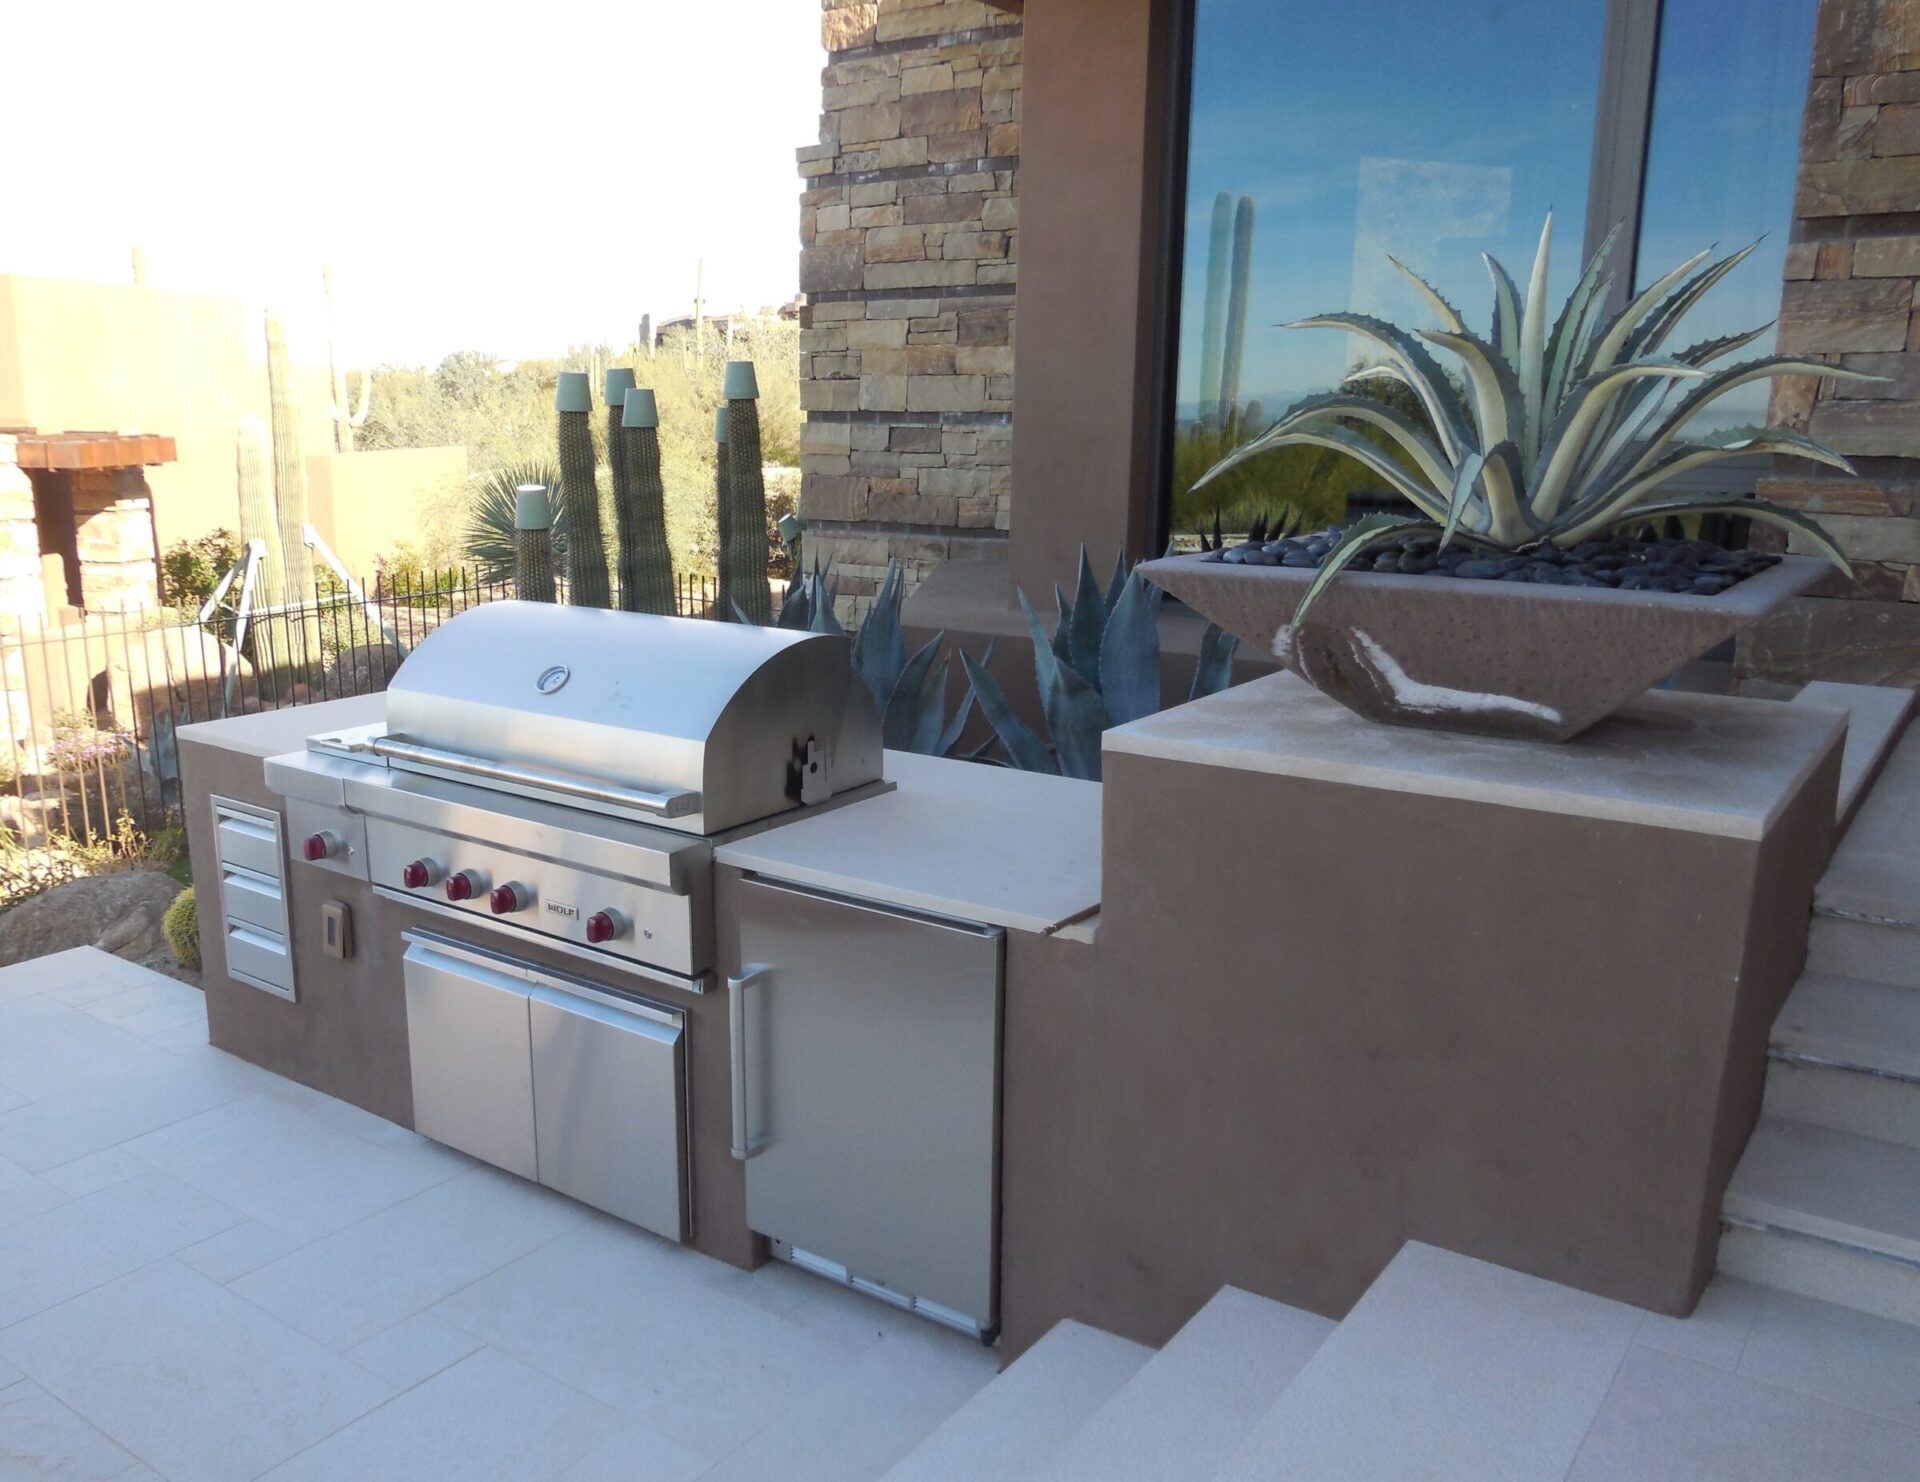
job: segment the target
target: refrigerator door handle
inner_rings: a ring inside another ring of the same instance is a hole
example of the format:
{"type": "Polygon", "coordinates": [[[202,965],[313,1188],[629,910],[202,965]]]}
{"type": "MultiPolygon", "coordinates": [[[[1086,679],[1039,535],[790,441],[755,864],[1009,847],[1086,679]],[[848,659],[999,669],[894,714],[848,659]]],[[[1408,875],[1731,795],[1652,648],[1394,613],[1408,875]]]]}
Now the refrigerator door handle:
{"type": "Polygon", "coordinates": [[[746,991],[752,984],[771,975],[773,967],[763,964],[747,964],[738,975],[727,977],[732,1105],[732,1157],[743,1162],[766,1149],[770,1138],[753,1132],[750,1102],[746,1023],[746,991]]]}

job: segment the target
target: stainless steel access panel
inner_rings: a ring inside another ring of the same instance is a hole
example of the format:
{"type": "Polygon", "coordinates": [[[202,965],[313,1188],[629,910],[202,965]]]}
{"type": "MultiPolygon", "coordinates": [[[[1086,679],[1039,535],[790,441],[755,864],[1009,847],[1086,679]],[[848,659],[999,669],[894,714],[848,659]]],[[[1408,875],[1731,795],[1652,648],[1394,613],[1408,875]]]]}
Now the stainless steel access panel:
{"type": "Polygon", "coordinates": [[[1000,929],[942,921],[746,876],[737,887],[740,970],[729,982],[734,1060],[734,1151],[745,1160],[748,1224],[818,1269],[843,1270],[847,1280],[985,1334],[997,1326],[999,1060],[1004,934],[1000,929]]]}
{"type": "Polygon", "coordinates": [[[687,1235],[685,1016],[681,1011],[432,933],[409,930],[403,963],[416,1129],[424,1135],[677,1241],[687,1235]]]}

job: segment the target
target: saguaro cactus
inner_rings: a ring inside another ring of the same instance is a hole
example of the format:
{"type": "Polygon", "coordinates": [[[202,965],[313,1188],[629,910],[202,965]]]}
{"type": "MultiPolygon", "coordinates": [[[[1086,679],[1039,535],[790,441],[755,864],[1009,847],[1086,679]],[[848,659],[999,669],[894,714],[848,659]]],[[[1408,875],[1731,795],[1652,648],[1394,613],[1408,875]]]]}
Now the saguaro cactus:
{"type": "Polygon", "coordinates": [[[1238,408],[1247,319],[1254,220],[1254,204],[1251,196],[1241,195],[1235,210],[1233,248],[1223,352],[1220,392],[1220,412],[1222,424],[1238,408]]]}
{"type": "Polygon", "coordinates": [[[1227,283],[1234,196],[1223,190],[1216,195],[1211,218],[1202,327],[1201,353],[1200,416],[1205,419],[1217,416],[1220,397],[1220,372],[1226,310],[1227,283]]]}
{"type": "Polygon", "coordinates": [[[368,420],[370,404],[371,371],[363,371],[357,408],[353,406],[349,393],[348,373],[337,358],[330,268],[322,268],[322,277],[325,302],[332,415],[337,453],[354,452],[354,432],[368,420]]]}
{"type": "Polygon", "coordinates": [[[667,540],[656,399],[652,389],[636,388],[625,391],[618,441],[623,445],[629,493],[624,500],[616,489],[616,513],[620,599],[623,610],[672,615],[675,611],[671,552],[667,540]]]}
{"type": "Polygon", "coordinates": [[[736,610],[749,622],[765,625],[773,621],[768,576],[768,543],[760,429],[757,406],[757,379],[751,361],[731,361],[726,367],[724,388],[727,429],[727,500],[732,512],[722,525],[720,564],[731,613],[736,610]]]}
{"type": "MultiPolygon", "coordinates": [[[[277,313],[268,310],[265,319],[275,497],[278,531],[278,584],[268,586],[262,595],[263,604],[303,605],[312,603],[315,592],[311,551],[306,542],[308,494],[297,412],[283,328],[277,313]]],[[[309,610],[304,617],[266,626],[262,631],[271,650],[279,650],[270,662],[290,663],[303,673],[321,657],[318,618],[309,610]]]]}
{"type": "Polygon", "coordinates": [[[552,511],[547,489],[539,484],[521,484],[516,489],[515,520],[515,592],[523,600],[551,603],[556,601],[551,533],[552,511]]]}
{"type": "Polygon", "coordinates": [[[265,555],[255,574],[256,592],[271,594],[274,601],[285,587],[284,574],[280,557],[273,491],[268,466],[265,427],[257,417],[249,416],[239,422],[236,440],[236,471],[239,505],[239,530],[243,548],[253,541],[259,541],[265,555]]]}
{"type": "Polygon", "coordinates": [[[717,409],[715,430],[716,446],[716,524],[719,549],[715,598],[715,609],[722,620],[731,621],[734,615],[731,584],[732,573],[728,557],[732,516],[731,484],[728,451],[728,408],[724,400],[717,409]]]}
{"type": "Polygon", "coordinates": [[[600,516],[595,458],[590,421],[592,395],[587,372],[560,372],[556,400],[558,415],[558,448],[562,486],[568,496],[563,502],[570,604],[580,606],[605,608],[610,606],[609,581],[600,516]]]}
{"type": "MultiPolygon", "coordinates": [[[[606,413],[606,446],[609,464],[617,541],[624,524],[623,508],[631,503],[632,494],[626,445],[622,433],[622,419],[626,392],[637,384],[635,374],[630,368],[610,367],[605,370],[603,384],[606,413]]],[[[619,587],[610,604],[630,611],[624,570],[615,572],[620,578],[619,587]]]]}

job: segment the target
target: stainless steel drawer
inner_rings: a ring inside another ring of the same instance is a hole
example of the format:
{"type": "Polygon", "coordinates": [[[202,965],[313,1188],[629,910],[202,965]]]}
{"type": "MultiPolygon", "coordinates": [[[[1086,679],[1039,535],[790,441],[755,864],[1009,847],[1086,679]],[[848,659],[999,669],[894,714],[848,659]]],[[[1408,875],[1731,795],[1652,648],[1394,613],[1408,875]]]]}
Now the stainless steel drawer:
{"type": "Polygon", "coordinates": [[[530,1001],[534,1093],[539,1179],[546,1186],[676,1241],[686,1236],[686,1165],[682,1112],[685,1094],[682,1015],[636,1005],[619,1007],[537,985],[530,1001]]]}
{"type": "Polygon", "coordinates": [[[226,929],[225,945],[229,974],[289,1000],[294,998],[294,984],[291,958],[285,936],[247,925],[229,922],[226,929]]]}
{"type": "Polygon", "coordinates": [[[238,869],[222,867],[220,884],[222,909],[230,925],[237,923],[252,925],[281,938],[286,935],[286,908],[282,887],[277,880],[238,869]]]}
{"type": "Polygon", "coordinates": [[[235,865],[278,879],[282,873],[280,843],[277,827],[273,821],[238,813],[229,805],[216,801],[216,846],[221,863],[235,865]]]}
{"type": "Polygon", "coordinates": [[[526,979],[410,933],[403,962],[415,1128],[423,1135],[531,1180],[537,1177],[528,1003],[531,987],[526,979]]]}

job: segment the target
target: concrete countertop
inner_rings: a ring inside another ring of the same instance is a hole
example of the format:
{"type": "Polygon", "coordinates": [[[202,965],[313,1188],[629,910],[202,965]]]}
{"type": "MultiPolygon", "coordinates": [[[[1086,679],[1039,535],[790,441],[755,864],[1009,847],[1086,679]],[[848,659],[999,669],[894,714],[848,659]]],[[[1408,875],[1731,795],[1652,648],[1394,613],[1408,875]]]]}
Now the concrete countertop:
{"type": "Polygon", "coordinates": [[[374,694],[295,706],[184,726],[178,730],[178,740],[265,758],[303,749],[310,735],[383,722],[385,713],[385,693],[374,694]]]}
{"type": "Polygon", "coordinates": [[[946,917],[1044,934],[1091,915],[1099,907],[1101,791],[1099,784],[888,750],[884,770],[896,790],[721,846],[715,860],[771,878],[946,917]]]}
{"type": "Polygon", "coordinates": [[[1745,839],[1762,838],[1805,774],[1820,762],[1846,729],[1845,715],[1809,706],[1652,690],[1568,743],[1549,744],[1383,725],[1360,718],[1293,675],[1282,672],[1106,732],[1103,748],[1108,755],[1137,755],[1745,839]]]}

